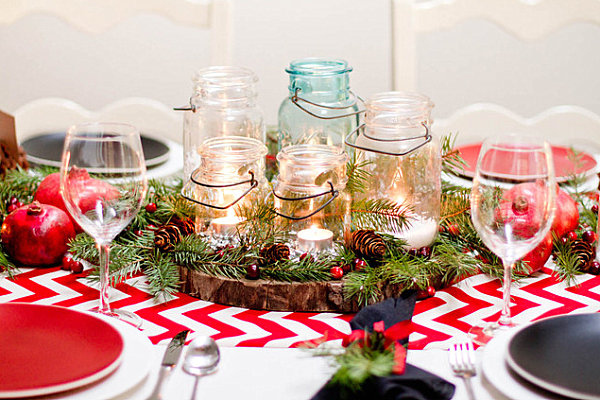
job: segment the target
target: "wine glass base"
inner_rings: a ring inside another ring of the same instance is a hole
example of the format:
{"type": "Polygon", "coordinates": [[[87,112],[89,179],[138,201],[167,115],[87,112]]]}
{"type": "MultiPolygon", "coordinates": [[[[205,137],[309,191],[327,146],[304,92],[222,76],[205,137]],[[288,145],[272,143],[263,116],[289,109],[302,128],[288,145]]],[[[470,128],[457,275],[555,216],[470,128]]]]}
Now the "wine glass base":
{"type": "Polygon", "coordinates": [[[139,316],[132,312],[124,310],[118,309],[110,309],[110,311],[102,311],[97,308],[90,310],[90,311],[115,318],[127,323],[133,326],[138,329],[140,329],[142,325],[143,320],[139,316]]]}
{"type": "Polygon", "coordinates": [[[468,333],[469,336],[474,343],[482,346],[487,344],[490,340],[499,335],[507,332],[512,328],[516,326],[514,323],[504,324],[500,324],[497,322],[492,323],[480,324],[471,327],[468,333]]]}

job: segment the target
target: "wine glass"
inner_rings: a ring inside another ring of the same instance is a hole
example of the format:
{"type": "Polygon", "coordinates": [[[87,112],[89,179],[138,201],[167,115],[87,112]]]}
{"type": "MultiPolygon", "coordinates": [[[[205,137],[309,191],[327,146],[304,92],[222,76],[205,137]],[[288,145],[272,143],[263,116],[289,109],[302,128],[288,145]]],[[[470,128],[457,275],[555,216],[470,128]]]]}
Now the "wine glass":
{"type": "Polygon", "coordinates": [[[100,296],[97,312],[127,320],[138,326],[142,320],[133,313],[122,310],[111,310],[108,291],[109,287],[109,265],[110,243],[132,220],[140,209],[148,188],[145,163],[139,131],[134,127],[128,124],[99,122],[74,125],[68,129],[64,143],[60,173],[60,189],[67,209],[78,225],[95,240],[99,253],[100,296]]]}
{"type": "Polygon", "coordinates": [[[536,247],[549,233],[554,215],[555,199],[557,189],[555,181],[551,149],[549,144],[541,138],[512,134],[487,139],[481,146],[471,193],[471,215],[474,226],[485,245],[501,259],[504,267],[503,292],[503,305],[498,322],[476,325],[470,329],[469,334],[475,343],[486,344],[498,331],[505,330],[513,326],[510,310],[510,291],[512,271],[515,263],[536,247]]]}

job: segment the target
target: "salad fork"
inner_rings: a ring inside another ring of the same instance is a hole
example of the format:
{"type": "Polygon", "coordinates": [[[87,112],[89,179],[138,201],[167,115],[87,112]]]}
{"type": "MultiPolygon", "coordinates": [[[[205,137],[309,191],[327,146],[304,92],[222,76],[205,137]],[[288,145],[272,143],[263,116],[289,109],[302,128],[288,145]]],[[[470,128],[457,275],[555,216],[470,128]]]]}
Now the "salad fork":
{"type": "Polygon", "coordinates": [[[449,349],[449,363],[451,368],[455,375],[460,376],[464,380],[468,395],[471,400],[475,400],[475,396],[473,390],[470,378],[476,375],[474,350],[471,341],[466,341],[468,342],[459,343],[452,345],[449,349]]]}

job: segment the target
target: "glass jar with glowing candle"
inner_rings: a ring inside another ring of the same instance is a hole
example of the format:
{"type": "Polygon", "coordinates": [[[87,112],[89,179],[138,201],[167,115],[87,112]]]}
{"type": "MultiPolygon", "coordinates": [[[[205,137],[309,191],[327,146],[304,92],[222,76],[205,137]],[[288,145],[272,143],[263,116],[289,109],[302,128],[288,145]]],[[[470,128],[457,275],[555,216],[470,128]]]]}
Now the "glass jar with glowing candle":
{"type": "Polygon", "coordinates": [[[431,112],[433,104],[428,97],[418,93],[396,92],[388,92],[375,95],[365,102],[366,109],[364,124],[351,134],[345,144],[356,149],[358,160],[366,162],[364,168],[370,175],[368,188],[362,193],[355,193],[355,199],[385,199],[405,206],[408,212],[408,226],[401,231],[390,230],[384,233],[390,233],[405,240],[408,248],[418,248],[430,245],[434,240],[437,233],[440,214],[441,182],[441,154],[438,140],[431,133],[431,112]]]}
{"type": "Polygon", "coordinates": [[[335,240],[342,239],[345,231],[349,225],[351,198],[344,190],[347,181],[346,170],[347,154],[332,146],[305,144],[285,147],[278,153],[279,173],[273,189],[274,205],[278,218],[278,224],[282,224],[292,252],[295,257],[307,252],[317,255],[323,252],[333,252],[335,240]]]}
{"type": "Polygon", "coordinates": [[[196,232],[211,238],[212,244],[217,246],[231,243],[237,241],[239,235],[243,235],[243,208],[249,209],[258,202],[263,202],[268,194],[267,184],[265,176],[265,157],[267,153],[267,147],[257,139],[242,137],[230,136],[206,139],[197,152],[201,155],[200,165],[192,174],[182,190],[182,195],[187,199],[197,204],[196,232]]]}
{"type": "Polygon", "coordinates": [[[227,136],[239,136],[253,138],[265,143],[265,126],[262,113],[256,103],[257,94],[256,89],[258,78],[253,72],[247,69],[229,66],[214,66],[197,70],[193,78],[194,87],[189,106],[177,109],[185,111],[183,133],[184,161],[184,178],[188,179],[193,171],[199,167],[200,159],[199,148],[205,140],[212,137],[227,136]]]}
{"type": "Polygon", "coordinates": [[[357,97],[350,91],[349,74],[352,69],[345,60],[313,58],[292,61],[286,71],[289,75],[289,94],[280,105],[278,117],[279,139],[280,149],[290,145],[307,144],[323,144],[337,147],[343,151],[345,136],[358,126],[358,116],[360,112],[357,105],[357,97]]]}

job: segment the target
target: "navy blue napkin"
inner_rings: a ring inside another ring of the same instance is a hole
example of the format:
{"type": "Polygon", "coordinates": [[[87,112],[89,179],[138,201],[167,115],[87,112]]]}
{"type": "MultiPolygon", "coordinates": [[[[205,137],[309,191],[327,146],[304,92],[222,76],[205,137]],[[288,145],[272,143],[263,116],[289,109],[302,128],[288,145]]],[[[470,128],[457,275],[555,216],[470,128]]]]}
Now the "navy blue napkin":
{"type": "MultiPolygon", "coordinates": [[[[311,400],[343,400],[347,399],[360,400],[444,400],[451,399],[455,390],[455,386],[442,378],[407,363],[405,373],[401,375],[392,375],[385,377],[372,377],[366,381],[358,392],[348,392],[328,382],[311,400]]],[[[416,300],[416,291],[406,291],[398,298],[393,298],[362,308],[350,322],[352,330],[363,329],[372,330],[374,322],[384,321],[386,329],[402,321],[411,320],[416,300]]],[[[407,337],[402,344],[408,342],[407,337]]]]}

